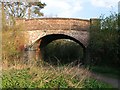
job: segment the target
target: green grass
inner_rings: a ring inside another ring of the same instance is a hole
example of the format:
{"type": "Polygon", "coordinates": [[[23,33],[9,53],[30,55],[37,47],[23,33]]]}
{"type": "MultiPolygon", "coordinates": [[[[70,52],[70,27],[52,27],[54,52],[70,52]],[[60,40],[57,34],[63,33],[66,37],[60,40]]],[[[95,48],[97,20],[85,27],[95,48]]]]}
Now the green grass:
{"type": "Polygon", "coordinates": [[[77,67],[65,66],[58,68],[60,67],[47,66],[37,67],[33,66],[27,67],[29,66],[25,66],[25,68],[18,69],[14,68],[6,70],[3,70],[2,83],[3,88],[112,88],[111,86],[105,83],[97,81],[98,80],[87,78],[87,74],[86,70],[81,69],[77,67]]]}
{"type": "Polygon", "coordinates": [[[112,88],[112,86],[106,83],[104,83],[95,79],[89,78],[85,80],[84,83],[83,87],[86,88],[112,88]]]}
{"type": "Polygon", "coordinates": [[[2,83],[3,88],[17,88],[26,87],[26,88],[31,86],[31,80],[29,80],[33,77],[32,76],[28,74],[27,70],[14,70],[16,71],[12,70],[11,71],[3,72],[2,83]]]}

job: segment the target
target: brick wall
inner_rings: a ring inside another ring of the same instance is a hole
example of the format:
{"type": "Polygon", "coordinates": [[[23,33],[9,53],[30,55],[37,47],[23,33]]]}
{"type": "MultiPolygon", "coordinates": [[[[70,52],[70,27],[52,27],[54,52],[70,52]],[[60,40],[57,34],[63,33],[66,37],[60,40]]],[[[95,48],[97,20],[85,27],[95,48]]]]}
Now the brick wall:
{"type": "Polygon", "coordinates": [[[60,29],[65,30],[88,30],[90,25],[90,21],[88,20],[77,19],[73,19],[69,18],[71,19],[67,18],[42,18],[38,19],[17,19],[16,22],[17,25],[22,24],[23,24],[24,28],[27,30],[62,30],[60,29]]]}
{"type": "Polygon", "coordinates": [[[26,38],[25,38],[27,42],[25,43],[29,45],[30,45],[34,43],[39,39],[47,35],[54,34],[60,34],[69,36],[74,38],[79,41],[86,47],[88,43],[89,36],[89,32],[88,32],[90,25],[90,21],[88,20],[77,19],[67,18],[42,18],[38,19],[16,19],[16,25],[20,25],[23,29],[24,34],[26,38]]]}

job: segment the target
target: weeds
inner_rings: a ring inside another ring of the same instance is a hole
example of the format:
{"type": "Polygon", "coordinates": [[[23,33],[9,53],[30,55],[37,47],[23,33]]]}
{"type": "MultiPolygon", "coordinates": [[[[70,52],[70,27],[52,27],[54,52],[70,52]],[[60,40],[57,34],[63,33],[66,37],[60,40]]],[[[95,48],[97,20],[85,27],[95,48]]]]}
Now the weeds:
{"type": "Polygon", "coordinates": [[[94,88],[101,87],[107,87],[106,84],[102,83],[102,84],[97,81],[92,79],[91,81],[89,78],[89,83],[88,83],[89,71],[83,67],[79,65],[75,66],[74,67],[74,62],[73,62],[70,64],[58,67],[51,65],[47,63],[44,63],[44,65],[38,66],[37,67],[35,63],[34,65],[28,64],[29,65],[23,64],[19,64],[15,66],[9,67],[5,69],[3,65],[3,75],[2,80],[3,80],[2,84],[3,88],[89,88],[96,87],[94,88]],[[94,85],[95,83],[95,87],[94,85]]]}
{"type": "Polygon", "coordinates": [[[5,63],[9,63],[16,64],[12,62],[18,62],[19,61],[21,57],[23,52],[22,51],[24,47],[24,40],[20,38],[24,38],[24,37],[21,31],[21,28],[18,28],[18,26],[13,26],[11,27],[7,26],[3,28],[2,31],[2,60],[4,64],[5,65],[9,65],[5,63]]]}

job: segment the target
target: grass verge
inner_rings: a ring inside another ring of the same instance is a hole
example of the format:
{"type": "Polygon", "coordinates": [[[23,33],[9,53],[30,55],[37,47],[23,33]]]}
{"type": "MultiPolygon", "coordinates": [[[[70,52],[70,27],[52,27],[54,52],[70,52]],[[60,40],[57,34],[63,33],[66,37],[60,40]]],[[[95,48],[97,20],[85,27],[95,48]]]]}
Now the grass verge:
{"type": "Polygon", "coordinates": [[[88,70],[87,70],[83,68],[78,65],[79,66],[72,66],[72,64],[67,65],[60,67],[55,67],[48,64],[42,65],[38,67],[39,66],[31,65],[25,65],[21,64],[23,65],[19,65],[7,68],[8,69],[3,70],[2,83],[2,87],[5,88],[112,88],[111,86],[105,83],[100,82],[94,79],[92,79],[88,78],[89,74],[88,70]]]}

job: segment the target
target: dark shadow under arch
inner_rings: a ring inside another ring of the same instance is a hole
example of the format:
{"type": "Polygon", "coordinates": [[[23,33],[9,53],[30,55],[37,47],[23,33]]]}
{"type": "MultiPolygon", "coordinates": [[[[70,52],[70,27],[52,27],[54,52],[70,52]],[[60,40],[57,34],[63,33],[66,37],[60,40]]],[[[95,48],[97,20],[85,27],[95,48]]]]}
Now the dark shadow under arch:
{"type": "Polygon", "coordinates": [[[81,42],[74,38],[70,36],[62,34],[49,34],[51,35],[47,35],[39,39],[40,40],[41,40],[40,46],[38,47],[42,48],[49,44],[51,42],[58,39],[69,39],[74,41],[80,45],[80,47],[81,45],[84,50],[86,48],[81,42]]]}
{"type": "MultiPolygon", "coordinates": [[[[38,44],[40,49],[41,49],[41,51],[42,52],[44,52],[42,49],[44,49],[44,47],[45,47],[50,43],[55,40],[60,39],[68,39],[73,41],[79,44],[83,49],[83,59],[81,61],[84,65],[85,61],[86,60],[84,60],[86,56],[86,47],[79,41],[73,37],[67,35],[61,34],[51,34],[44,36],[36,41],[40,41],[40,40],[42,41],[38,44]]],[[[68,51],[68,53],[69,53],[69,52],[68,51]]]]}

